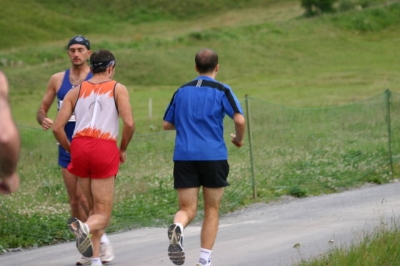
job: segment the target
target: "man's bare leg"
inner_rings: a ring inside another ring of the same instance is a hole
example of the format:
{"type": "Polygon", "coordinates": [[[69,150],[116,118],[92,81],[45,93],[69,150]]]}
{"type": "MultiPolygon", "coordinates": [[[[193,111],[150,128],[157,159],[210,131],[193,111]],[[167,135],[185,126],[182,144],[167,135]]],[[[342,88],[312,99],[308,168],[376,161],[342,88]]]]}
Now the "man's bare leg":
{"type": "Polygon", "coordinates": [[[71,216],[79,219],[80,221],[85,222],[87,219],[89,211],[89,207],[88,202],[78,182],[78,178],[74,175],[69,172],[66,168],[62,168],[62,174],[67,192],[69,198],[69,202],[71,210],[71,216]]]}
{"type": "Polygon", "coordinates": [[[100,239],[104,232],[104,230],[108,225],[110,221],[111,214],[113,202],[115,177],[109,177],[111,178],[97,179],[83,178],[79,178],[80,184],[85,195],[88,200],[90,208],[90,215],[85,223],[89,226],[90,231],[92,235],[93,251],[93,258],[100,257],[100,239]]]}
{"type": "Polygon", "coordinates": [[[224,188],[209,188],[203,187],[204,199],[204,218],[201,233],[201,247],[210,250],[212,250],[217,235],[219,223],[219,212],[221,200],[224,192],[224,188]]]}
{"type": "Polygon", "coordinates": [[[179,210],[175,215],[174,219],[174,223],[178,223],[182,224],[184,228],[195,218],[197,211],[198,198],[199,188],[186,188],[182,189],[177,189],[179,206],[179,210]]]}
{"type": "Polygon", "coordinates": [[[185,261],[185,253],[183,247],[183,230],[194,218],[196,216],[198,199],[199,188],[182,188],[177,190],[178,195],[179,207],[179,211],[175,215],[174,219],[174,223],[168,227],[168,239],[169,237],[168,255],[171,261],[176,265],[183,265],[185,261]]]}

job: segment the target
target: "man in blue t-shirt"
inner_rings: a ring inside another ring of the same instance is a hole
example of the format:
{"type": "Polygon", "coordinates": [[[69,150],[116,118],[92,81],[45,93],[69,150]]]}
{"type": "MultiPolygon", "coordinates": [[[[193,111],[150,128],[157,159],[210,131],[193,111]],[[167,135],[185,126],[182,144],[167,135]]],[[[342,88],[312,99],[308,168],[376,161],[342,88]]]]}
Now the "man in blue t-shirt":
{"type": "Polygon", "coordinates": [[[211,266],[210,256],[218,230],[220,204],[225,187],[229,185],[227,178],[229,171],[228,156],[223,134],[223,121],[226,114],[234,121],[236,134],[231,134],[233,144],[238,147],[242,147],[245,130],[245,122],[243,111],[237,98],[232,91],[230,87],[215,80],[219,68],[218,61],[218,55],[210,49],[203,49],[195,55],[196,71],[200,74],[196,79],[180,87],[173,96],[164,116],[163,130],[176,130],[176,136],[173,160],[174,164],[174,188],[178,191],[179,210],[174,217],[174,222],[168,229],[168,235],[170,242],[168,250],[168,254],[172,262],[177,265],[183,265],[185,258],[183,247],[183,230],[196,216],[198,200],[198,194],[201,186],[203,187],[204,205],[204,219],[201,234],[201,248],[198,266],[211,266]]]}

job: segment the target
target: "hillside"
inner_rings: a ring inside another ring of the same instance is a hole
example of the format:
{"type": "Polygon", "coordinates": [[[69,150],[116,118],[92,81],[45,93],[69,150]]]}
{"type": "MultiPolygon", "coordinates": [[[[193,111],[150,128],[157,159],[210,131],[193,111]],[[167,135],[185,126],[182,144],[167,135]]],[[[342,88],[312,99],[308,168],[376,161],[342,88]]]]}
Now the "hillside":
{"type": "Polygon", "coordinates": [[[36,45],[54,41],[58,39],[63,39],[67,36],[73,35],[77,32],[88,35],[99,34],[123,34],[126,27],[157,21],[176,21],[189,19],[196,20],[206,16],[221,14],[225,11],[251,7],[258,8],[264,8],[278,2],[294,2],[286,0],[281,1],[273,0],[224,0],[212,1],[208,0],[202,1],[198,0],[182,1],[150,0],[145,1],[135,0],[116,0],[112,1],[98,0],[75,1],[71,0],[62,1],[44,0],[10,1],[0,0],[1,11],[0,34],[8,38],[0,38],[0,50],[16,47],[22,47],[28,45],[36,45]]]}
{"type": "Polygon", "coordinates": [[[226,0],[212,1],[165,1],[161,0],[143,1],[114,1],[112,6],[105,1],[66,1],[59,3],[48,0],[34,0],[12,3],[0,0],[2,17],[0,31],[4,37],[0,42],[0,66],[10,79],[12,105],[15,118],[21,125],[36,125],[34,116],[51,74],[69,67],[64,47],[68,39],[77,34],[84,34],[91,40],[93,50],[103,48],[112,50],[117,58],[118,64],[116,78],[130,89],[137,120],[147,120],[147,101],[153,99],[154,119],[158,121],[169,99],[176,87],[195,76],[193,59],[195,52],[204,47],[211,47],[219,53],[221,69],[218,79],[231,85],[242,100],[245,94],[279,104],[312,107],[335,105],[367,98],[388,89],[400,92],[399,53],[400,37],[400,4],[396,1],[389,5],[372,6],[361,10],[355,10],[305,19],[299,1],[226,0]]]}

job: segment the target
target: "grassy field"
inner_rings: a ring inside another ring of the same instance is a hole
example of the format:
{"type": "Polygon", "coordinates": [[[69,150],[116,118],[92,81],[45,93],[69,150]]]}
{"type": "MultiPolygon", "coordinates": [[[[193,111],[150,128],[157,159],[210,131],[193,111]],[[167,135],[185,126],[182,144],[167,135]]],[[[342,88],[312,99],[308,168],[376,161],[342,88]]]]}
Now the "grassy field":
{"type": "MultiPolygon", "coordinates": [[[[68,39],[77,34],[85,34],[92,42],[93,50],[104,48],[110,49],[115,53],[118,63],[116,78],[129,88],[138,125],[148,124],[148,101],[152,97],[153,109],[152,122],[158,131],[162,114],[174,90],[180,85],[195,76],[193,54],[203,47],[212,47],[219,53],[221,68],[218,79],[231,85],[241,100],[246,94],[266,101],[290,106],[315,107],[336,105],[364,99],[388,89],[399,91],[400,77],[398,70],[399,45],[400,41],[397,20],[377,29],[366,30],[348,17],[352,16],[379,25],[379,17],[371,10],[342,13],[310,19],[301,18],[303,11],[296,1],[267,1],[263,4],[251,0],[244,9],[229,9],[220,13],[183,19],[169,19],[155,16],[154,21],[147,23],[116,22],[117,26],[97,25],[97,21],[87,19],[88,29],[79,30],[74,27],[54,39],[26,41],[27,45],[21,40],[16,47],[4,44],[0,52],[0,64],[9,77],[12,90],[11,99],[15,118],[19,124],[36,126],[35,113],[51,74],[70,67],[64,48],[68,39]],[[103,29],[102,33],[88,31],[90,28],[103,29]]],[[[380,15],[398,14],[398,10],[393,7],[393,11],[383,8],[380,15]]],[[[151,127],[139,125],[138,132],[146,132],[151,127]]],[[[50,6],[49,11],[56,12],[58,8],[50,6]]],[[[32,1],[37,4],[43,1],[32,1]]]]}
{"type": "MultiPolygon", "coordinates": [[[[79,4],[72,1],[31,0],[13,3],[1,0],[0,34],[8,37],[0,39],[0,68],[8,75],[11,88],[10,98],[14,117],[22,130],[23,150],[19,170],[22,182],[20,191],[13,196],[0,198],[1,237],[0,248],[43,245],[70,240],[71,236],[64,226],[68,215],[65,191],[54,159],[56,155],[55,142],[51,132],[41,132],[34,117],[51,74],[69,68],[65,46],[70,37],[82,33],[92,41],[92,50],[109,49],[117,56],[116,79],[128,87],[137,123],[137,133],[130,148],[132,163],[122,166],[116,190],[116,200],[110,232],[142,226],[164,226],[176,208],[175,195],[171,189],[171,154],[173,135],[159,132],[164,110],[176,88],[196,76],[194,68],[194,55],[200,48],[209,47],[215,49],[220,55],[220,72],[217,79],[231,85],[241,101],[249,94],[255,105],[259,104],[259,126],[268,121],[278,127],[270,128],[269,124],[256,128],[254,132],[268,132],[268,138],[258,133],[258,141],[270,149],[258,149],[259,161],[255,162],[264,168],[267,160],[273,167],[256,173],[257,182],[262,188],[257,192],[258,200],[267,202],[285,194],[301,196],[329,193],[356,186],[363,182],[388,182],[388,170],[374,165],[371,159],[384,157],[379,145],[364,137],[368,134],[377,135],[376,140],[381,141],[385,126],[379,113],[369,110],[369,102],[379,110],[380,94],[387,89],[400,94],[399,50],[400,40],[400,1],[372,1],[369,8],[352,10],[305,19],[299,1],[248,0],[190,1],[169,2],[162,0],[136,1],[117,0],[111,7],[104,1],[89,0],[79,4]],[[282,130],[297,136],[303,133],[304,138],[317,138],[330,132],[341,136],[342,143],[335,143],[333,158],[328,157],[324,142],[309,151],[304,142],[300,145],[269,136],[278,136],[282,130]],[[358,104],[341,113],[329,112],[314,116],[311,110],[318,108],[336,107],[365,100],[366,105],[358,104]],[[377,168],[371,178],[368,171],[359,179],[344,178],[347,173],[368,167],[377,168]],[[303,114],[320,131],[314,132],[308,131],[304,124],[294,124],[292,120],[301,121],[303,114]],[[337,121],[359,135],[348,135],[329,120],[337,121]],[[319,176],[317,181],[300,183],[302,174],[319,176]],[[287,114],[289,121],[281,121],[277,115],[271,121],[267,114],[287,114]],[[280,170],[291,168],[296,173],[285,179],[280,170]],[[318,127],[321,118],[328,123],[323,128],[318,127]],[[313,158],[306,163],[298,159],[308,156],[313,158]],[[152,103],[151,118],[149,110],[150,99],[152,103]],[[291,152],[295,144],[299,152],[291,152]],[[363,113],[361,118],[351,113],[363,113]],[[365,123],[361,129],[357,123],[365,123]],[[37,20],[38,16],[47,20],[37,20]]],[[[243,159],[249,151],[245,149],[231,151],[233,189],[227,190],[223,211],[230,211],[252,202],[251,182],[247,180],[248,166],[243,159]]],[[[55,107],[49,115],[55,117],[55,107]]]]}

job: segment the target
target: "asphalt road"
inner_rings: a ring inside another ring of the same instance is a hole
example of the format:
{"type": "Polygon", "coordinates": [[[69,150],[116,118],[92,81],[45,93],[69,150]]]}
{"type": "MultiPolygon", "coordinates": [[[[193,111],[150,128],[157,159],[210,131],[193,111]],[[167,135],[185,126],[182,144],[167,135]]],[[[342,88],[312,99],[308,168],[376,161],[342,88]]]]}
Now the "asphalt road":
{"type": "MultiPolygon", "coordinates": [[[[400,183],[395,183],[377,186],[369,186],[336,194],[300,199],[287,198],[273,204],[256,204],[242,210],[221,217],[219,234],[212,255],[213,266],[288,266],[301,259],[305,259],[329,251],[332,247],[350,244],[383,223],[392,224],[393,219],[398,219],[400,212],[400,183]]],[[[167,255],[168,240],[166,228],[144,228],[118,234],[113,234],[109,236],[114,246],[116,257],[114,261],[106,265],[143,266],[173,266],[167,255]]],[[[73,265],[80,256],[73,242],[17,252],[10,252],[0,256],[0,265],[4,266],[19,265],[51,265],[64,266],[73,265]]],[[[185,231],[185,237],[186,265],[195,266],[199,253],[199,240],[200,224],[192,224],[185,231]]]]}

